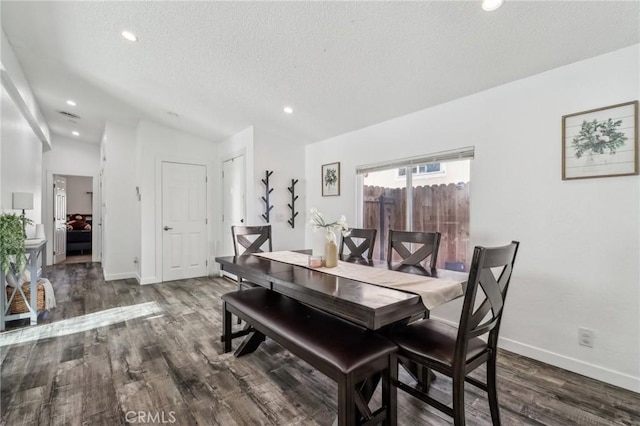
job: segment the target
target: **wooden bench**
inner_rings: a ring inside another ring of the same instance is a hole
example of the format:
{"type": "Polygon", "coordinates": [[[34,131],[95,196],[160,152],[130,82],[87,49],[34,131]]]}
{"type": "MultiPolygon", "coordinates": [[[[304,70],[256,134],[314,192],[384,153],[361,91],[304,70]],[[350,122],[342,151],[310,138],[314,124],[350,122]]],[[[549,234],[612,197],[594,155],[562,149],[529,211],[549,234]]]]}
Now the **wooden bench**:
{"type": "MultiPolygon", "coordinates": [[[[396,425],[396,389],[390,385],[390,355],[398,350],[396,345],[381,335],[319,310],[305,305],[293,299],[261,287],[228,293],[222,296],[224,313],[223,324],[225,337],[231,336],[232,314],[239,317],[260,333],[269,337],[294,354],[333,380],[338,383],[338,425],[375,424],[396,425]],[[368,402],[361,393],[359,384],[377,374],[382,376],[382,406],[374,412],[370,410],[368,402]]],[[[224,353],[231,352],[232,338],[224,338],[224,353]]]]}

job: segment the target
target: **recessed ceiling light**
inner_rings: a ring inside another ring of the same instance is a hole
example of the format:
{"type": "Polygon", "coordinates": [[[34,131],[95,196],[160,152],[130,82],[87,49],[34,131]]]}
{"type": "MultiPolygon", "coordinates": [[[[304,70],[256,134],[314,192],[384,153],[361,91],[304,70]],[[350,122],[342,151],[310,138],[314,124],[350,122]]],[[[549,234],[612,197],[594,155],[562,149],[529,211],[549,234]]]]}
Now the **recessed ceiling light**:
{"type": "Polygon", "coordinates": [[[74,131],[71,133],[75,136],[79,136],[79,132],[75,131],[74,131]]]}
{"type": "Polygon", "coordinates": [[[287,106],[283,108],[283,111],[288,114],[292,114],[293,113],[293,109],[292,108],[287,106]]]}
{"type": "Polygon", "coordinates": [[[71,106],[76,106],[76,102],[72,100],[67,100],[66,103],[67,104],[71,106]]]}
{"type": "Polygon", "coordinates": [[[126,31],[122,31],[121,35],[127,40],[133,42],[137,42],[138,40],[137,36],[131,32],[124,30],[126,31]]]}
{"type": "Polygon", "coordinates": [[[492,11],[496,10],[501,7],[504,2],[504,0],[483,0],[482,5],[482,9],[486,11],[492,11]]]}

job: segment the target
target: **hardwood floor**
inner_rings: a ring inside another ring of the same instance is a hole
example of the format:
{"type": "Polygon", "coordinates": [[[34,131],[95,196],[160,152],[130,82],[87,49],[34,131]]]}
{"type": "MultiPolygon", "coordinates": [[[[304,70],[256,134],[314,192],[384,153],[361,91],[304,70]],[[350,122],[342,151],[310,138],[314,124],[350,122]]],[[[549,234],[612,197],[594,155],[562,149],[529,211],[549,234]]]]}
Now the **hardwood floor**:
{"type": "Polygon", "coordinates": [[[82,263],[87,262],[91,262],[92,260],[92,255],[90,254],[74,254],[72,255],[68,255],[64,261],[60,262],[61,264],[82,263]]]}
{"type": "MultiPolygon", "coordinates": [[[[0,395],[0,425],[123,425],[127,424],[230,425],[331,425],[336,412],[336,387],[334,383],[269,340],[253,354],[237,359],[231,354],[223,354],[219,336],[221,331],[220,294],[234,289],[234,283],[218,278],[193,279],[140,287],[133,279],[104,282],[99,263],[83,263],[49,266],[49,277],[55,289],[58,306],[35,327],[21,327],[15,321],[10,330],[0,334],[1,390],[0,395]]],[[[503,425],[640,425],[640,395],[506,352],[499,357],[498,380],[503,425]]],[[[452,423],[443,415],[399,391],[399,425],[444,425],[452,423]]],[[[490,425],[489,409],[484,395],[471,386],[466,386],[467,425],[490,425]]],[[[433,386],[433,394],[446,397],[450,390],[450,383],[440,375],[433,386]]]]}

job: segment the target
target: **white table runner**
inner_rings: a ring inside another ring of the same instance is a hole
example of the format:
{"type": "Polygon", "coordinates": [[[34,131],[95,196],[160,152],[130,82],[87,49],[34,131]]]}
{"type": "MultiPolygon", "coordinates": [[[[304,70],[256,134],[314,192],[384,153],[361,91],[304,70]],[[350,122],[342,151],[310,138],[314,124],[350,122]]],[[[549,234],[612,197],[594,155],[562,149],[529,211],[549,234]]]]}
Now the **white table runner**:
{"type": "Polygon", "coordinates": [[[308,266],[308,255],[289,251],[279,251],[277,252],[257,253],[253,255],[276,261],[299,266],[320,271],[327,274],[390,288],[406,291],[420,295],[423,303],[429,310],[463,295],[463,287],[461,282],[429,277],[352,263],[339,261],[337,266],[333,268],[320,267],[312,268],[308,266]]]}

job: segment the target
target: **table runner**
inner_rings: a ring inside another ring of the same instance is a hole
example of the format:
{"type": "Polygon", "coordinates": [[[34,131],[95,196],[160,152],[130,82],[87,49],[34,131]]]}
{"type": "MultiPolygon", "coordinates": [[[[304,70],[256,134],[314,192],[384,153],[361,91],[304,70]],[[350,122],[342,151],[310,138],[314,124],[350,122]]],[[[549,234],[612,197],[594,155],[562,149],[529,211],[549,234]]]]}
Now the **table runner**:
{"type": "Polygon", "coordinates": [[[257,253],[253,255],[268,259],[320,271],[327,274],[376,285],[418,294],[426,308],[430,310],[438,306],[463,295],[463,288],[461,282],[429,277],[352,263],[342,261],[338,261],[338,266],[331,268],[322,267],[314,268],[308,266],[308,255],[289,251],[279,251],[277,252],[257,253]]]}

